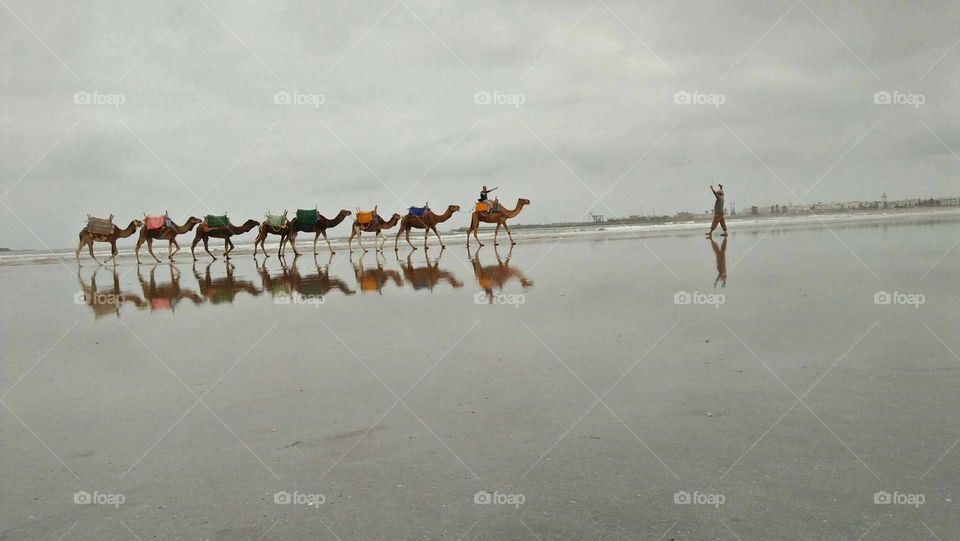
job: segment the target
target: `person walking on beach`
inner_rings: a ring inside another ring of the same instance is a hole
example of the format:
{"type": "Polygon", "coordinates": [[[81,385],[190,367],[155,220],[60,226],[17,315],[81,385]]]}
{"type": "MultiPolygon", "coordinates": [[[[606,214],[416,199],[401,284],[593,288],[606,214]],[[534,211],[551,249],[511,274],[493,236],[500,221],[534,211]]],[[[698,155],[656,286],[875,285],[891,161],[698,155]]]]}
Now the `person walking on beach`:
{"type": "Polygon", "coordinates": [[[727,228],[724,217],[724,192],[722,184],[718,184],[719,189],[715,189],[711,183],[710,188],[715,197],[714,216],[710,230],[706,235],[711,237],[713,232],[719,224],[722,228],[723,232],[722,236],[727,236],[727,228]]]}

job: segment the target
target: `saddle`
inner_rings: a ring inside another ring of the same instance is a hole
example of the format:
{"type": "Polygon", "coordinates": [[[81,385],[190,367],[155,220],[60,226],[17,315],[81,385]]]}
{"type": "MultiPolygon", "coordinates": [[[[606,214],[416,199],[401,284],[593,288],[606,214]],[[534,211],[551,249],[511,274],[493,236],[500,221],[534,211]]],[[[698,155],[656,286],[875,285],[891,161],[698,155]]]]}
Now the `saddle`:
{"type": "Polygon", "coordinates": [[[305,226],[315,226],[318,222],[318,212],[316,208],[312,209],[297,209],[297,219],[298,225],[305,226]]]}
{"type": "Polygon", "coordinates": [[[87,224],[86,228],[88,232],[92,234],[107,235],[113,233],[115,227],[112,221],[114,215],[112,214],[106,219],[94,217],[88,214],[87,217],[87,224]]]}
{"type": "Polygon", "coordinates": [[[365,226],[370,225],[374,223],[376,219],[376,215],[377,211],[375,206],[374,210],[368,211],[358,211],[356,217],[357,215],[357,221],[360,225],[365,226]]]}
{"type": "Polygon", "coordinates": [[[206,231],[215,228],[228,226],[230,222],[227,215],[206,215],[204,221],[202,225],[203,230],[206,231]]]}
{"type": "Polygon", "coordinates": [[[429,205],[428,204],[423,207],[409,207],[408,215],[414,217],[423,217],[429,209],[429,205]]]}
{"type": "Polygon", "coordinates": [[[283,214],[279,215],[270,214],[268,210],[265,216],[266,216],[266,225],[273,229],[278,229],[282,227],[286,224],[287,220],[287,211],[284,211],[283,214]]]}
{"type": "Polygon", "coordinates": [[[476,212],[481,213],[491,213],[497,211],[502,207],[499,204],[491,201],[479,201],[475,207],[476,212]]]}
{"type": "Polygon", "coordinates": [[[170,226],[172,222],[166,212],[164,215],[145,215],[144,223],[147,230],[153,230],[162,229],[170,226]]]}

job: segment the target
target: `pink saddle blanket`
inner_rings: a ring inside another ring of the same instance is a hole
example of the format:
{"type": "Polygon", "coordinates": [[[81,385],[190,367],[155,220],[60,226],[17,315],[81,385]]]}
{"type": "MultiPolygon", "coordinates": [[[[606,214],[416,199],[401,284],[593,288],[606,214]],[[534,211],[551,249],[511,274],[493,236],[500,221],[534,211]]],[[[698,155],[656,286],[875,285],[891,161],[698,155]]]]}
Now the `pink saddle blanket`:
{"type": "Polygon", "coordinates": [[[166,220],[165,216],[147,216],[145,219],[146,228],[149,230],[160,229],[165,228],[166,220]]]}

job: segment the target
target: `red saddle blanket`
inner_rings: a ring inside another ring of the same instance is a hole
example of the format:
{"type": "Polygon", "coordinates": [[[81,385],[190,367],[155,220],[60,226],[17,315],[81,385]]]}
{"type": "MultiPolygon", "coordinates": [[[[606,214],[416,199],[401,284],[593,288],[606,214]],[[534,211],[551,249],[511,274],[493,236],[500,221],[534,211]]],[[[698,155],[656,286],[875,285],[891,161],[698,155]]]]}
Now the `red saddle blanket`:
{"type": "Polygon", "coordinates": [[[147,216],[144,221],[147,229],[150,230],[161,229],[165,227],[166,221],[165,216],[147,216]]]}

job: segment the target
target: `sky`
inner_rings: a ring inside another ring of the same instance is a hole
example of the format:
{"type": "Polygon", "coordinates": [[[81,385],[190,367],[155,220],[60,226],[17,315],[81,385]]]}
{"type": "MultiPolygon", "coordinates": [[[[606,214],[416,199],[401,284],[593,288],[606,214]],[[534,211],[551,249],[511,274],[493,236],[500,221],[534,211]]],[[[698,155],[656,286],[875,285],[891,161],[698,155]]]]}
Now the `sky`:
{"type": "Polygon", "coordinates": [[[724,183],[728,202],[743,210],[753,204],[807,204],[822,201],[960,195],[960,2],[837,2],[760,0],[745,2],[601,0],[533,2],[242,0],[167,0],[163,2],[3,0],[0,8],[0,246],[15,248],[73,247],[87,215],[115,215],[118,224],[167,210],[178,223],[190,215],[228,212],[234,224],[272,212],[317,206],[324,215],[376,206],[385,215],[428,202],[433,208],[464,207],[449,226],[465,226],[481,185],[501,187],[494,194],[510,206],[520,197],[532,200],[517,223],[588,219],[588,212],[618,216],[712,209],[709,183],[724,183]]]}

